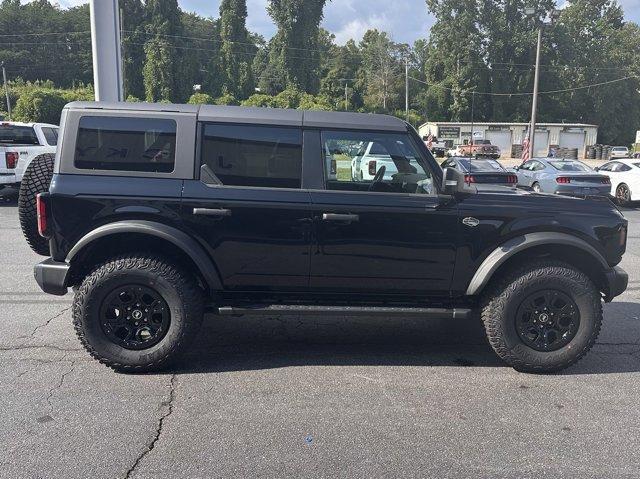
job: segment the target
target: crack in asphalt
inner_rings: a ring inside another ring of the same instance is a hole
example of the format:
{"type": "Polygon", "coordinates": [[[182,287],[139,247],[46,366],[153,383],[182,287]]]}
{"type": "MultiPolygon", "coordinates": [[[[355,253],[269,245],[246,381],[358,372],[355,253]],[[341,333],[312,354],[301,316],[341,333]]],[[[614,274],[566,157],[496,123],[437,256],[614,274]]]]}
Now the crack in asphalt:
{"type": "Polygon", "coordinates": [[[53,320],[58,318],[60,317],[72,308],[72,306],[68,306],[70,307],[65,308],[61,311],[55,315],[48,319],[43,323],[37,326],[33,330],[30,335],[31,338],[33,338],[37,331],[49,325],[53,320]]]}
{"type": "Polygon", "coordinates": [[[58,351],[63,352],[71,352],[82,351],[82,348],[65,348],[58,346],[45,344],[43,345],[33,345],[21,344],[23,345],[8,346],[4,346],[0,345],[0,352],[7,351],[14,351],[36,349],[49,349],[58,351]]]}
{"type": "MultiPolygon", "coordinates": [[[[75,360],[71,360],[71,365],[68,371],[61,374],[59,382],[50,389],[46,400],[49,407],[50,412],[54,411],[53,410],[53,405],[51,401],[54,394],[57,390],[61,388],[64,383],[65,378],[75,370],[76,362],[75,360]]],[[[63,356],[62,360],[66,359],[63,356]]]]}
{"type": "Polygon", "coordinates": [[[132,466],[128,469],[123,479],[129,479],[135,471],[141,462],[154,448],[161,436],[163,429],[165,420],[173,413],[173,404],[175,397],[175,383],[176,375],[174,372],[171,376],[169,387],[169,396],[168,401],[162,401],[161,406],[167,407],[160,417],[157,424],[154,436],[151,441],[138,457],[136,459],[132,466]]]}

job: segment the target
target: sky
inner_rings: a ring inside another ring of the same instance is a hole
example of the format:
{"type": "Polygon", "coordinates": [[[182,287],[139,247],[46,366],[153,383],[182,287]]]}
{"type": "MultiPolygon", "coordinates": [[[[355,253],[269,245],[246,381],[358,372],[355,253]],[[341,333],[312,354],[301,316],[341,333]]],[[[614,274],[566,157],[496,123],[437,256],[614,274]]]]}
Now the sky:
{"type": "MultiPolygon", "coordinates": [[[[335,35],[337,43],[343,44],[350,39],[360,40],[367,29],[374,28],[388,32],[396,42],[412,43],[417,39],[427,37],[429,29],[434,20],[427,10],[425,0],[333,0],[327,2],[322,26],[335,35]]],[[[266,11],[267,0],[247,0],[248,14],[247,22],[249,30],[260,34],[268,39],[275,33],[275,27],[266,11]]],[[[177,0],[183,10],[197,13],[202,16],[218,18],[220,0],[177,0]]],[[[618,0],[625,12],[625,19],[640,23],[640,0],[618,0]]],[[[87,0],[58,0],[59,4],[64,7],[87,3],[87,0]]]]}

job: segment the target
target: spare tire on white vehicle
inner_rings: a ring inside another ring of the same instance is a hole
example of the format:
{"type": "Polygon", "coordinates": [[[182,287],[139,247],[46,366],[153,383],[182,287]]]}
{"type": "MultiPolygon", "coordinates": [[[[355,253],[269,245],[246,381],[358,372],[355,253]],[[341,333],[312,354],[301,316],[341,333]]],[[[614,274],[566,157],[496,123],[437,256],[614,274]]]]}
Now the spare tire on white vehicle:
{"type": "Polygon", "coordinates": [[[32,160],[27,167],[24,173],[20,187],[18,204],[20,224],[24,235],[27,242],[33,251],[41,255],[46,256],[50,256],[49,244],[48,240],[42,237],[38,231],[36,205],[36,198],[39,193],[48,192],[52,177],[55,158],[54,154],[47,153],[39,155],[32,160]]]}

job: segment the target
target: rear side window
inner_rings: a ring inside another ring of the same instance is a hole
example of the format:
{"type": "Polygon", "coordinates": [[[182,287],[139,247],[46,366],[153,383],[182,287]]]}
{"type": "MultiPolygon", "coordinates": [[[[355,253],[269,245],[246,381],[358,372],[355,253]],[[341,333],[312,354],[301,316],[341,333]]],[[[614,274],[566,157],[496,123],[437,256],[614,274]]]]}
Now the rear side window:
{"type": "Polygon", "coordinates": [[[176,121],[167,119],[116,117],[96,117],[86,116],[81,118],[76,142],[75,159],[75,167],[81,169],[89,169],[168,173],[174,171],[176,143],[176,121]]]}
{"type": "Polygon", "coordinates": [[[302,131],[297,128],[283,128],[263,126],[205,124],[203,130],[202,148],[201,149],[202,161],[224,185],[282,188],[300,188],[302,172],[302,131]]]}
{"type": "Polygon", "coordinates": [[[43,134],[48,145],[52,146],[56,146],[57,145],[58,137],[58,128],[44,127],[42,129],[43,134]]]}
{"type": "Polygon", "coordinates": [[[0,123],[0,144],[9,144],[32,145],[39,145],[39,142],[33,127],[25,126],[13,125],[6,123],[0,123]]]}

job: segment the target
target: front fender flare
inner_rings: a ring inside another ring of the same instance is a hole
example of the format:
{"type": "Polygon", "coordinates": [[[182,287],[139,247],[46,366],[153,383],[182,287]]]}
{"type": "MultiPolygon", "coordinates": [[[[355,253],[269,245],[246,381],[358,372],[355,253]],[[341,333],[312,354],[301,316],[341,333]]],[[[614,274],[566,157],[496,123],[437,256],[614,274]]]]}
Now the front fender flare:
{"type": "Polygon", "coordinates": [[[115,234],[128,233],[135,233],[153,236],[169,242],[173,244],[191,258],[199,270],[211,291],[218,291],[222,289],[221,281],[214,263],[201,245],[186,233],[174,227],[157,222],[141,220],[125,220],[103,225],[89,232],[80,239],[69,252],[65,261],[69,264],[78,253],[91,243],[101,238],[115,234]]]}
{"type": "Polygon", "coordinates": [[[610,268],[605,258],[592,246],[585,241],[569,234],[557,232],[537,232],[527,234],[513,238],[500,246],[487,256],[475,273],[466,291],[467,296],[479,294],[487,284],[499,267],[515,254],[532,247],[544,245],[557,245],[570,246],[579,248],[593,256],[599,263],[604,271],[610,268]]]}

